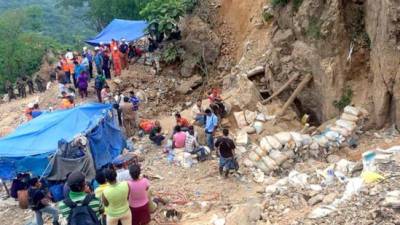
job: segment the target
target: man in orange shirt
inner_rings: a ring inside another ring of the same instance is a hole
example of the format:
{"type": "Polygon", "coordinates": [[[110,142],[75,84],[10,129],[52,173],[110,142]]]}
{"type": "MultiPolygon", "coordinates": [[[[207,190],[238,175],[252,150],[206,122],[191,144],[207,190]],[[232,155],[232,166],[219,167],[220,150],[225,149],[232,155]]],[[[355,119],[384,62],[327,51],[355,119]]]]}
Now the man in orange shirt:
{"type": "Polygon", "coordinates": [[[112,53],[113,69],[114,67],[115,76],[120,76],[121,74],[121,58],[120,53],[118,49],[118,47],[114,47],[112,53]]]}
{"type": "Polygon", "coordinates": [[[190,125],[190,124],[187,119],[182,117],[180,114],[181,113],[176,113],[175,116],[177,125],[180,126],[183,131],[189,130],[188,129],[190,125]]]}
{"type": "Polygon", "coordinates": [[[70,67],[66,58],[64,57],[62,57],[61,61],[60,61],[62,69],[65,75],[65,79],[64,82],[67,83],[71,83],[71,76],[70,67]]]}

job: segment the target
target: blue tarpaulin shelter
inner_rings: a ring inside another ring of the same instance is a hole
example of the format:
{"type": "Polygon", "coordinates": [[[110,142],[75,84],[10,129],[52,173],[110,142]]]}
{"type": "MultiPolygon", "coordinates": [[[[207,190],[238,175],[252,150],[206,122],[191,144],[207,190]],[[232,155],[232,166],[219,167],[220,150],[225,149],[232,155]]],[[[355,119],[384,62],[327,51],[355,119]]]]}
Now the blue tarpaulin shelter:
{"type": "Polygon", "coordinates": [[[112,39],[119,40],[123,38],[129,41],[133,41],[139,39],[145,35],[145,30],[147,26],[147,21],[135,21],[118,19],[114,19],[111,23],[100,32],[97,36],[92,39],[86,41],[88,44],[96,46],[102,42],[108,44],[112,39]]]}
{"type": "Polygon", "coordinates": [[[111,112],[112,106],[107,104],[90,103],[67,110],[62,110],[44,114],[19,127],[12,134],[0,139],[0,178],[8,180],[14,177],[17,172],[23,172],[27,171],[31,172],[35,175],[42,175],[49,163],[49,157],[53,155],[57,150],[59,140],[63,139],[69,142],[73,140],[76,135],[83,134],[88,138],[91,151],[96,169],[110,162],[119,155],[121,151],[126,145],[126,141],[111,112]]]}

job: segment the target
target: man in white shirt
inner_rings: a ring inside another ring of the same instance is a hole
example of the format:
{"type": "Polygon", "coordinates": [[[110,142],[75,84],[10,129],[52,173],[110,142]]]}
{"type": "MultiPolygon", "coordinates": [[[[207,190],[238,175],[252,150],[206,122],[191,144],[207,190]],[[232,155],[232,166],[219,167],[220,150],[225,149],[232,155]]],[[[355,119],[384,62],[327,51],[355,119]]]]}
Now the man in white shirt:
{"type": "Polygon", "coordinates": [[[192,108],[192,117],[199,125],[203,126],[205,123],[205,114],[202,108],[202,101],[200,98],[192,108]]]}

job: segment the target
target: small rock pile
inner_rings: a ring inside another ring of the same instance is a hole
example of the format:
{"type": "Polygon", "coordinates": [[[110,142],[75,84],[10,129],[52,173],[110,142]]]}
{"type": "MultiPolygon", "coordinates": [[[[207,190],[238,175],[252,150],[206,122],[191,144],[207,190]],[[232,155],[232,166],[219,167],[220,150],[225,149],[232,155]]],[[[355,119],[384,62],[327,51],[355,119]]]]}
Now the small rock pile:
{"type": "Polygon", "coordinates": [[[375,160],[376,172],[384,177],[381,181],[371,181],[363,175],[368,171],[365,166],[363,169],[357,165],[364,164],[365,158],[362,162],[351,162],[343,159],[339,162],[330,166],[323,171],[317,170],[313,173],[303,173],[292,170],[289,175],[267,186],[265,190],[264,212],[263,219],[273,224],[368,224],[399,224],[400,220],[399,207],[400,209],[400,181],[397,177],[400,173],[400,148],[398,146],[385,150],[376,150],[377,155],[375,160]],[[348,167],[342,167],[345,163],[348,167]]]}

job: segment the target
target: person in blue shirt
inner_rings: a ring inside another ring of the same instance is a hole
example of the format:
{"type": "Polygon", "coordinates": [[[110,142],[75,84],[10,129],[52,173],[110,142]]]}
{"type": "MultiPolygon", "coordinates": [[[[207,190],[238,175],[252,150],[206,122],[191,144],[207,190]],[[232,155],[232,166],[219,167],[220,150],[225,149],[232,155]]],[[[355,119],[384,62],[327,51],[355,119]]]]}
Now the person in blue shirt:
{"type": "Polygon", "coordinates": [[[130,91],[130,100],[128,100],[132,103],[133,107],[133,111],[138,111],[139,109],[140,99],[135,95],[134,91],[130,91]]]}
{"type": "Polygon", "coordinates": [[[103,64],[103,60],[102,53],[99,48],[100,47],[95,47],[95,55],[94,60],[96,67],[97,74],[103,74],[103,68],[102,70],[103,64]]]}
{"type": "Polygon", "coordinates": [[[218,124],[218,117],[209,109],[207,109],[205,110],[206,116],[205,131],[207,143],[207,145],[210,149],[212,152],[214,149],[214,134],[217,128],[218,124]]]}
{"type": "Polygon", "coordinates": [[[79,63],[79,62],[75,60],[74,63],[75,67],[74,68],[74,73],[73,77],[74,85],[75,88],[78,88],[77,83],[78,77],[80,76],[81,72],[85,70],[83,66],[80,64],[79,63]]]}

